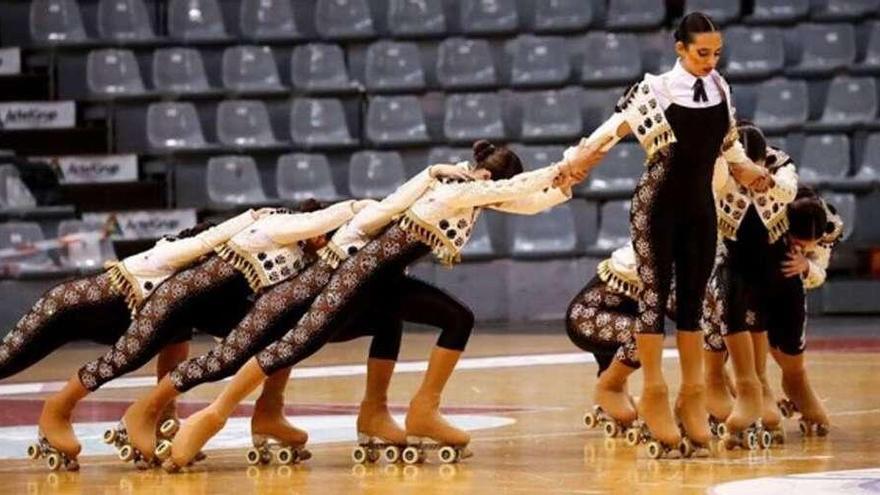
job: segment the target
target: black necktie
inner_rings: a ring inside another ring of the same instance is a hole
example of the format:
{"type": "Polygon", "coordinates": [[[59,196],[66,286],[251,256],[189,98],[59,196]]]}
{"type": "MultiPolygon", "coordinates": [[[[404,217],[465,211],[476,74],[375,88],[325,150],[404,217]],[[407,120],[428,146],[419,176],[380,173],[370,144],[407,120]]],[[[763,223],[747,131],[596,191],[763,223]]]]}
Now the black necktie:
{"type": "Polygon", "coordinates": [[[708,102],[708,97],[706,93],[702,79],[698,78],[693,86],[694,91],[693,96],[693,102],[708,102]]]}

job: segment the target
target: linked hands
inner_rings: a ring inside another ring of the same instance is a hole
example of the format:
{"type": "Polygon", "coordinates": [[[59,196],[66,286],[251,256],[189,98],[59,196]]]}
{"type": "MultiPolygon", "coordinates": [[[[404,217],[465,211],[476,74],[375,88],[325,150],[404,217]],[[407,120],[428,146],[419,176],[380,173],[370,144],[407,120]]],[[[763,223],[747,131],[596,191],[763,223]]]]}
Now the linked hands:
{"type": "Polygon", "coordinates": [[[750,189],[759,192],[764,192],[774,185],[773,177],[767,169],[749,161],[740,163],[730,163],[729,168],[731,174],[737,182],[750,189]]]}
{"type": "Polygon", "coordinates": [[[565,159],[561,167],[562,171],[558,177],[554,180],[554,186],[561,189],[567,189],[583,181],[589,174],[604,158],[607,152],[601,149],[608,141],[597,142],[590,145],[586,144],[586,140],[584,137],[576,147],[575,153],[565,159]]]}
{"type": "Polygon", "coordinates": [[[787,253],[786,260],[782,262],[782,273],[787,278],[798,276],[805,273],[809,270],[809,261],[800,249],[794,248],[787,253]]]}

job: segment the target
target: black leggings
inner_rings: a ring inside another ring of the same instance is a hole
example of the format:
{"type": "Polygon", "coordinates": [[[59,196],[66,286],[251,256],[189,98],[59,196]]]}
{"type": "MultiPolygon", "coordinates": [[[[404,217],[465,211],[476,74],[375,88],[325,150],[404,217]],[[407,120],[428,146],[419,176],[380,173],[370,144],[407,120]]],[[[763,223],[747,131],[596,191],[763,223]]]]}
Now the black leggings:
{"type": "Polygon", "coordinates": [[[244,314],[249,305],[248,300],[251,290],[243,275],[228,263],[216,256],[212,257],[176,274],[161,284],[140,309],[136,318],[110,351],[80,368],[79,377],[83,386],[92,391],[111,380],[143,366],[166,345],[188,339],[194,325],[224,335],[244,314]]]}
{"type": "Polygon", "coordinates": [[[7,334],[0,346],[0,379],[9,377],[33,365],[66,343],[81,340],[87,340],[110,346],[124,333],[130,322],[130,313],[123,295],[115,290],[107,273],[103,273],[61,283],[46,292],[19,321],[14,329],[7,334]]]}
{"type": "MultiPolygon", "coordinates": [[[[257,355],[257,359],[264,372],[268,375],[280,369],[294,365],[316,352],[354,318],[365,313],[376,297],[383,297],[382,287],[389,277],[396,277],[411,263],[428,252],[428,248],[416,237],[395,224],[353,256],[342,263],[333,275],[327,286],[316,299],[294,328],[289,331],[278,341],[269,346],[257,355]]],[[[463,350],[472,331],[473,317],[469,310],[442,291],[421,282],[407,280],[407,292],[400,301],[399,310],[405,312],[410,321],[423,322],[429,311],[449,311],[455,315],[447,317],[443,323],[450,326],[442,327],[438,345],[452,350],[463,350]],[[426,304],[427,311],[416,304],[426,304]]]]}

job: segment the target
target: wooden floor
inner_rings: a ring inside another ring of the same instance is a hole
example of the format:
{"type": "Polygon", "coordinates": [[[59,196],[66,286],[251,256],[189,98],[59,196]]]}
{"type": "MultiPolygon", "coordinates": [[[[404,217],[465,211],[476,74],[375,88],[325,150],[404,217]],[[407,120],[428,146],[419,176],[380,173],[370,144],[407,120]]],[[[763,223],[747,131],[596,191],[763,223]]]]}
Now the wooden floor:
{"type": "MultiPolygon", "coordinates": [[[[554,364],[566,357],[551,357],[549,362],[525,367],[526,359],[515,359],[517,366],[493,367],[490,360],[473,369],[457,370],[449,386],[443,405],[473,414],[484,414],[516,420],[507,426],[472,431],[474,457],[451,467],[434,462],[412,468],[393,465],[351,466],[351,442],[311,445],[314,458],[299,466],[248,468],[243,459],[244,449],[208,451],[209,459],[187,474],[169,475],[160,471],[138,472],[109,455],[83,457],[81,473],[49,473],[42,462],[14,459],[0,460],[0,493],[102,494],[107,493],[146,493],[150,494],[281,493],[315,494],[346,493],[382,494],[391,493],[604,493],[697,494],[725,481],[786,474],[877,467],[880,463],[880,396],[876,392],[880,374],[877,346],[846,346],[813,352],[808,359],[816,387],[832,412],[833,428],[830,438],[802,439],[793,420],[787,423],[788,441],[784,447],[756,453],[737,451],[720,453],[709,459],[678,461],[651,461],[643,451],[627,447],[623,441],[606,441],[598,430],[586,431],[581,421],[595,382],[595,363],[554,364]]],[[[333,406],[354,414],[362,392],[363,376],[358,373],[347,376],[302,377],[291,381],[287,400],[297,410],[333,406]]],[[[578,352],[563,335],[476,334],[465,357],[560,354],[572,355],[578,352]]],[[[0,384],[65,380],[86,358],[101,351],[96,346],[65,349],[12,380],[0,384]]],[[[302,366],[311,368],[363,363],[367,341],[330,346],[302,366]]],[[[41,398],[44,394],[0,395],[0,416],[17,424],[34,424],[39,410],[32,406],[17,412],[10,405],[41,398]]],[[[401,357],[402,361],[424,361],[433,340],[432,334],[407,335],[401,357]]],[[[85,405],[88,411],[135,397],[143,388],[121,388],[97,392],[85,405]]],[[[391,393],[392,402],[404,406],[422,374],[407,371],[394,378],[391,393]]],[[[221,385],[210,385],[193,390],[184,400],[201,402],[211,399],[221,385]]],[[[666,360],[666,370],[674,385],[677,364],[674,358],[666,360]]],[[[774,384],[778,384],[778,372],[773,368],[774,384]]],[[[146,368],[136,375],[149,375],[146,368]]]]}

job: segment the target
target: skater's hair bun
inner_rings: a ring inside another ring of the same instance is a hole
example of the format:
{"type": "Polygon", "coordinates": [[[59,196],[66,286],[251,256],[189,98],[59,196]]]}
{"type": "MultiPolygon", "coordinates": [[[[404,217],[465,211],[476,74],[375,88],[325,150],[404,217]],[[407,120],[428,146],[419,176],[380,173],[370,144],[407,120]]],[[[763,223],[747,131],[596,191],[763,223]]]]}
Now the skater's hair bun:
{"type": "Polygon", "coordinates": [[[828,221],[826,211],[821,199],[813,189],[807,186],[799,186],[795,200],[787,206],[787,214],[789,222],[789,234],[795,238],[807,240],[818,240],[825,234],[828,221]]]}
{"type": "Polygon", "coordinates": [[[523,168],[520,158],[512,151],[505,147],[497,147],[486,140],[479,140],[473,144],[473,155],[476,168],[488,170],[491,174],[493,180],[508,179],[522,172],[523,168]]]}
{"type": "Polygon", "coordinates": [[[301,213],[307,213],[317,211],[325,208],[326,207],[324,203],[313,198],[309,198],[300,202],[297,206],[297,211],[301,213]]]}
{"type": "Polygon", "coordinates": [[[759,128],[749,121],[742,120],[737,122],[737,130],[739,135],[739,139],[743,147],[746,154],[752,161],[757,162],[765,160],[767,156],[767,144],[766,139],[763,133],[759,128]]]}
{"type": "Polygon", "coordinates": [[[703,33],[719,31],[719,27],[711,17],[701,12],[692,12],[682,18],[677,28],[674,32],[674,38],[676,42],[681,42],[687,45],[691,44],[694,40],[695,35],[703,33]]]}

